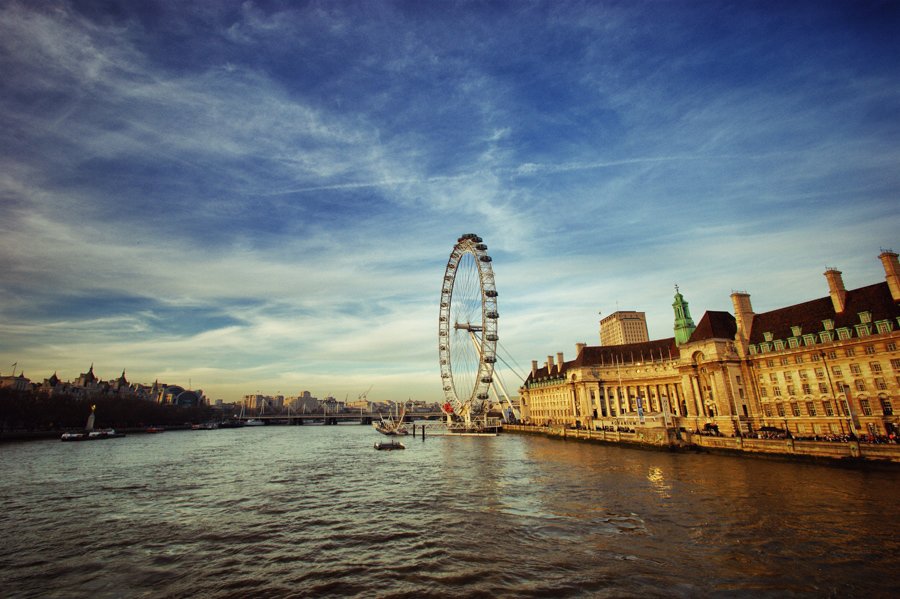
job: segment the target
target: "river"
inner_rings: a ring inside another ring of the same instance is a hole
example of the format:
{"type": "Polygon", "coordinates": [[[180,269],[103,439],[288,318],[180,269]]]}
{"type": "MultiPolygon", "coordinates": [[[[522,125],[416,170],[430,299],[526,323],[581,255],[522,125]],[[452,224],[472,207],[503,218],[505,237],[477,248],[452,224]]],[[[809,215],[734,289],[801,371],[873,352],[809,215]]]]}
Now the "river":
{"type": "Polygon", "coordinates": [[[900,552],[897,527],[898,472],[872,471],[714,455],[656,452],[508,434],[493,438],[406,438],[406,451],[374,452],[372,442],[384,439],[367,426],[339,425],[177,431],[82,443],[40,441],[0,444],[0,594],[4,597],[411,597],[696,597],[703,596],[894,597],[900,552]]]}

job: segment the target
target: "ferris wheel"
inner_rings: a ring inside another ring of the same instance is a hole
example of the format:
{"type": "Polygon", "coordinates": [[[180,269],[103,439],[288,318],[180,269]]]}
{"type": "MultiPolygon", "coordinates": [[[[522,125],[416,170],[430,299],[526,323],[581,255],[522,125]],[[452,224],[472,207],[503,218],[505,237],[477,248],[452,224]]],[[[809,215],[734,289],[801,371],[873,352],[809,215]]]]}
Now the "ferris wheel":
{"type": "Polygon", "coordinates": [[[465,234],[459,238],[449,257],[442,284],[439,323],[439,359],[445,401],[443,408],[449,419],[456,417],[471,426],[473,417],[486,415],[489,404],[489,389],[493,381],[496,358],[498,312],[497,307],[497,295],[490,257],[481,237],[474,234],[465,234]]]}

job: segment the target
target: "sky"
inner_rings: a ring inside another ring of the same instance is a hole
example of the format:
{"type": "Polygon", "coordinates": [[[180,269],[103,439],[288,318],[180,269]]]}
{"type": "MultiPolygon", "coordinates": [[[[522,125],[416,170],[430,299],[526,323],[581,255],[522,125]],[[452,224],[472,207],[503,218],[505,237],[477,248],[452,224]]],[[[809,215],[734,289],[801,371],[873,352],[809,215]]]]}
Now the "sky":
{"type": "Polygon", "coordinates": [[[900,2],[604,1],[268,1],[0,2],[0,373],[73,379],[92,365],[100,378],[187,385],[226,402],[254,393],[355,398],[438,401],[442,396],[437,346],[440,289],[447,260],[460,234],[478,233],[490,249],[498,293],[501,376],[513,391],[533,361],[561,352],[572,360],[577,342],[599,345],[598,320],[617,309],[646,311],[651,338],[672,337],[674,284],[678,284],[697,322],[706,310],[731,310],[731,291],[748,291],[757,313],[827,295],[824,268],[839,268],[849,289],[883,281],[880,248],[900,248],[900,2]]]}

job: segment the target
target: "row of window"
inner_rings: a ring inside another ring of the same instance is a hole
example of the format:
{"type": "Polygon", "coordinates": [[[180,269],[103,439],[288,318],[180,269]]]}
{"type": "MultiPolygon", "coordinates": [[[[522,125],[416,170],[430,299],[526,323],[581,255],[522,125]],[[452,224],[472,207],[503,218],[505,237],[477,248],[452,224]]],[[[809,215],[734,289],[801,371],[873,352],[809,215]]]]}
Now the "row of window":
{"type": "MultiPolygon", "coordinates": [[[[791,416],[796,417],[806,416],[813,417],[821,415],[830,416],[835,416],[834,406],[831,401],[826,400],[821,402],[822,409],[821,413],[817,408],[815,401],[807,401],[803,404],[807,414],[801,414],[801,404],[793,401],[788,404],[791,416]]],[[[890,399],[880,397],[879,404],[883,416],[893,415],[893,407],[890,399]]],[[[873,416],[873,411],[869,400],[859,400],[860,410],[863,416],[873,416]]],[[[785,403],[774,403],[776,415],[780,417],[786,417],[785,403]]],[[[838,402],[842,416],[850,416],[849,407],[844,400],[838,402]]],[[[766,417],[773,417],[772,404],[763,404],[763,410],[766,417]]]]}
{"type": "MultiPolygon", "coordinates": [[[[875,389],[883,391],[888,389],[888,385],[884,378],[877,376],[874,380],[874,385],[875,389]]],[[[866,392],[868,388],[864,380],[855,378],[853,388],[859,392],[866,392]]],[[[835,386],[837,393],[847,393],[851,390],[850,386],[842,382],[837,382],[835,386]]],[[[801,390],[803,395],[810,395],[812,392],[812,387],[810,383],[801,383],[801,390]]],[[[818,392],[826,395],[829,391],[828,385],[824,382],[818,382],[818,392]]],[[[782,394],[780,385],[773,385],[772,390],[772,395],[779,398],[782,394]]],[[[796,395],[796,388],[792,383],[786,386],[787,395],[792,396],[796,395]]],[[[768,397],[768,388],[764,386],[760,386],[760,395],[764,398],[768,397]]],[[[897,378],[898,385],[900,385],[900,377],[897,378]]]]}
{"type": "MultiPolygon", "coordinates": [[[[870,336],[873,331],[871,322],[863,322],[852,327],[840,327],[834,330],[832,321],[825,321],[826,330],[813,334],[800,334],[800,327],[792,327],[792,336],[785,340],[774,340],[771,332],[764,333],[764,341],[756,345],[750,345],[750,354],[761,353],[767,353],[773,351],[781,351],[785,349],[794,349],[803,346],[811,347],[817,344],[829,343],[835,340],[850,340],[853,336],[854,329],[858,338],[870,336]]],[[[895,324],[889,320],[881,320],[874,323],[877,334],[886,334],[892,332],[895,324]]]]}
{"type": "MultiPolygon", "coordinates": [[[[839,358],[838,351],[833,349],[826,353],[816,354],[817,353],[809,354],[810,361],[817,362],[823,357],[834,360],[839,358]]],[[[798,364],[804,364],[807,357],[801,354],[793,357],[793,363],[798,364]]],[[[843,350],[844,357],[852,357],[856,355],[856,348],[850,348],[843,350]]],[[[873,355],[877,353],[876,347],[871,345],[864,348],[866,355],[873,355]]],[[[780,365],[785,366],[791,364],[791,359],[786,356],[782,356],[779,360],[780,365]]],[[[885,351],[896,351],[896,343],[891,342],[885,345],[885,351]]],[[[900,370],[900,358],[891,360],[892,367],[896,370],[900,370]]],[[[765,359],[765,365],[768,367],[775,367],[776,363],[773,358],[765,359]]]]}

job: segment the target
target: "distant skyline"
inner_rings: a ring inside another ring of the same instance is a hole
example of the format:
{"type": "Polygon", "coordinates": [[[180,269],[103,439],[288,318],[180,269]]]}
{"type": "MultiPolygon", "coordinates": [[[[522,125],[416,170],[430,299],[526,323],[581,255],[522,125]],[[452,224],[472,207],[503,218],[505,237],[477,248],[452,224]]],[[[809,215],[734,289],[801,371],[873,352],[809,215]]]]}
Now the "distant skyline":
{"type": "MultiPolygon", "coordinates": [[[[672,336],[674,284],[678,284],[697,322],[706,310],[731,310],[730,291],[745,289],[760,312],[826,295],[825,266],[841,269],[848,289],[884,280],[879,249],[897,247],[900,208],[900,3],[894,2],[298,2],[0,2],[0,373],[10,374],[14,362],[36,381],[55,373],[70,381],[93,364],[99,377],[188,385],[230,402],[250,393],[355,397],[367,389],[371,400],[441,400],[437,350],[438,303],[444,266],[458,236],[477,232],[490,247],[499,295],[501,358],[510,353],[521,371],[561,350],[571,360],[578,342],[597,345],[599,318],[618,309],[646,312],[651,339],[672,336]]],[[[520,381],[505,373],[511,392],[520,381]]]]}

